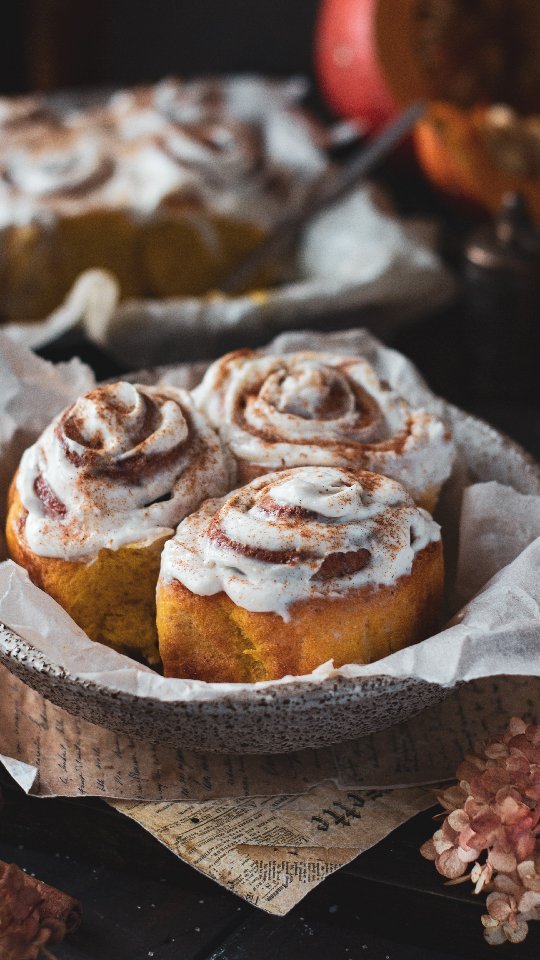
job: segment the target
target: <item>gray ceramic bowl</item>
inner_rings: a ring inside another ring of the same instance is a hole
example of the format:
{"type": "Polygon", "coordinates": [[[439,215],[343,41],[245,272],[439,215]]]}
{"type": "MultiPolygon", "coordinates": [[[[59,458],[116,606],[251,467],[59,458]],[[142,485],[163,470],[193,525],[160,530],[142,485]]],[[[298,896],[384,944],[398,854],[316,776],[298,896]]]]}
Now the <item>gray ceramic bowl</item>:
{"type": "MultiPolygon", "coordinates": [[[[380,676],[361,679],[329,679],[311,683],[291,682],[264,689],[220,693],[207,700],[164,701],[115,691],[103,684],[80,680],[46,658],[22,638],[0,624],[0,662],[48,699],[75,715],[133,737],[177,744],[186,748],[210,752],[237,753],[281,753],[308,747],[317,747],[363,736],[409,718],[446,695],[444,688],[412,678],[397,679],[380,676]]],[[[450,406],[448,414],[452,428],[473,480],[497,480],[525,493],[540,494],[540,467],[517,445],[482,422],[450,406]]]]}

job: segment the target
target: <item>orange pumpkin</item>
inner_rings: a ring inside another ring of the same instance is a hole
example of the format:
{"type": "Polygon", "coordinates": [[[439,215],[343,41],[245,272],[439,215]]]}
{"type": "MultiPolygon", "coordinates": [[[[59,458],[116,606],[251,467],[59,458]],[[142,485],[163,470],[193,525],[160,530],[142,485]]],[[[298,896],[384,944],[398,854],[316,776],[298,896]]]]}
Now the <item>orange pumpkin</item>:
{"type": "Polygon", "coordinates": [[[518,189],[525,194],[538,219],[540,200],[540,165],[535,162],[539,147],[540,103],[540,0],[322,0],[316,39],[316,58],[321,86],[333,107],[346,116],[360,117],[375,127],[398,108],[420,98],[434,104],[416,134],[419,159],[428,177],[447,194],[496,210],[505,191],[518,189]],[[505,103],[517,112],[500,125],[500,110],[489,105],[505,103]]]}
{"type": "Polygon", "coordinates": [[[447,100],[462,106],[505,102],[524,114],[532,113],[540,107],[540,3],[536,0],[321,0],[315,39],[315,60],[322,90],[336,110],[346,116],[377,119],[392,112],[398,104],[405,105],[416,99],[447,100]]]}
{"type": "Polygon", "coordinates": [[[417,12],[420,0],[322,0],[319,12],[315,40],[315,60],[321,89],[331,106],[342,116],[363,121],[371,128],[376,128],[397,114],[399,106],[429,95],[430,90],[429,79],[416,52],[417,12]]]}
{"type": "Polygon", "coordinates": [[[426,174],[435,185],[455,199],[475,203],[486,209],[494,212],[499,209],[504,194],[510,191],[518,191],[523,194],[536,221],[540,224],[540,116],[521,118],[508,107],[477,107],[467,111],[448,103],[434,103],[415,130],[415,142],[418,158],[426,174]]]}

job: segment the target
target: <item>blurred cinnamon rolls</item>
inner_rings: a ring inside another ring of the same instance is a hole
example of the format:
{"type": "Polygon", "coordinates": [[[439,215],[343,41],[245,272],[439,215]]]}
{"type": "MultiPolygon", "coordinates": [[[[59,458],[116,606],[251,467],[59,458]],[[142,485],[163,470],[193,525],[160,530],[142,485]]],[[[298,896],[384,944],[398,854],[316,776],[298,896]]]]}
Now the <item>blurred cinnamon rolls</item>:
{"type": "Polygon", "coordinates": [[[123,296],[198,294],[217,288],[221,277],[245,254],[256,246],[279,217],[299,203],[326,166],[321,135],[297,106],[304,89],[296,82],[273,82],[251,77],[182,82],[173,78],[151,86],[121,91],[86,106],[42,97],[0,98],[0,281],[0,317],[37,319],[56,307],[78,274],[88,267],[108,267],[119,277],[123,296]]]}

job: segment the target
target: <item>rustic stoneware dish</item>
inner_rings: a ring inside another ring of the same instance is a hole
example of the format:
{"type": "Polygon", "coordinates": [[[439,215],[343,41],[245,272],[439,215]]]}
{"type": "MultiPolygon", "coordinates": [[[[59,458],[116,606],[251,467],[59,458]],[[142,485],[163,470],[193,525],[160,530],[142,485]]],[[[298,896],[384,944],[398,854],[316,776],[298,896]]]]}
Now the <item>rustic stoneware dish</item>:
{"type": "MultiPolygon", "coordinates": [[[[445,696],[445,688],[412,678],[400,679],[383,676],[356,679],[332,678],[310,682],[292,681],[260,689],[243,687],[234,693],[229,686],[221,692],[216,685],[209,686],[208,699],[165,701],[116,691],[107,686],[71,675],[0,623],[0,661],[22,680],[51,701],[79,717],[140,739],[171,743],[201,751],[231,753],[281,753],[354,739],[407,719],[445,696]]],[[[447,416],[473,481],[495,480],[513,487],[522,493],[540,494],[540,467],[517,445],[483,422],[449,406],[447,416]]]]}

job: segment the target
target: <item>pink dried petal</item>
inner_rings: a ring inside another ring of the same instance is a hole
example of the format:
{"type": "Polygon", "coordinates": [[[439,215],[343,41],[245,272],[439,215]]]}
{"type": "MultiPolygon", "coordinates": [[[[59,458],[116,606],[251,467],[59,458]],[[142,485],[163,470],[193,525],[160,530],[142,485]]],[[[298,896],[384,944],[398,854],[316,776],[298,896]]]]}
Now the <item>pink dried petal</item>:
{"type": "Polygon", "coordinates": [[[467,845],[467,849],[475,848],[480,851],[489,850],[492,844],[496,842],[496,835],[494,836],[481,833],[474,833],[469,839],[467,845]]]}
{"type": "Polygon", "coordinates": [[[537,909],[540,905],[540,892],[535,892],[528,889],[521,897],[518,904],[518,908],[521,913],[528,913],[537,909]]]}
{"type": "Polygon", "coordinates": [[[500,741],[495,740],[488,744],[484,750],[485,756],[491,759],[500,759],[508,756],[509,752],[508,747],[500,741]]]}
{"type": "Polygon", "coordinates": [[[451,829],[457,833],[459,833],[464,829],[469,826],[469,817],[463,809],[457,809],[448,814],[447,822],[451,829]]]}
{"type": "Polygon", "coordinates": [[[476,832],[469,826],[466,826],[461,832],[459,836],[458,845],[465,850],[470,849],[473,847],[483,849],[485,844],[476,832]]]}
{"type": "Polygon", "coordinates": [[[537,847],[537,841],[534,834],[529,831],[525,831],[517,837],[513,837],[513,844],[517,860],[519,862],[526,860],[533,855],[537,847]]]}
{"type": "Polygon", "coordinates": [[[464,780],[468,782],[476,777],[487,768],[487,763],[474,755],[468,755],[462,763],[457,767],[456,775],[458,780],[464,780]]]}
{"type": "Polygon", "coordinates": [[[439,856],[445,852],[450,849],[455,849],[455,846],[450,841],[442,840],[434,841],[434,848],[437,856],[439,856]]]}
{"type": "Polygon", "coordinates": [[[538,745],[540,744],[540,726],[532,724],[527,727],[525,733],[527,737],[533,744],[538,745]]]}
{"type": "Polygon", "coordinates": [[[471,862],[475,860],[479,857],[481,851],[474,848],[469,848],[465,849],[460,846],[457,849],[457,853],[459,858],[462,862],[467,863],[471,862]]]}
{"type": "Polygon", "coordinates": [[[512,877],[500,872],[494,878],[493,884],[496,890],[507,894],[517,900],[521,895],[523,891],[519,883],[512,877]]]}
{"type": "Polygon", "coordinates": [[[458,836],[458,832],[451,827],[448,816],[443,822],[441,826],[440,831],[437,831],[443,838],[450,841],[454,846],[457,841],[458,836]]]}
{"type": "Polygon", "coordinates": [[[540,773],[533,772],[523,789],[525,797],[537,800],[540,799],[540,773]]]}
{"type": "Polygon", "coordinates": [[[492,926],[485,926],[484,933],[484,938],[489,945],[500,945],[507,942],[505,934],[503,929],[502,924],[496,923],[492,926]]]}
{"type": "Polygon", "coordinates": [[[533,860],[526,860],[518,864],[517,869],[521,882],[525,888],[533,891],[540,892],[540,874],[536,869],[535,864],[533,860]]]}
{"type": "Polygon", "coordinates": [[[510,754],[505,761],[505,769],[511,773],[523,773],[528,775],[530,770],[530,764],[526,758],[518,754],[510,754]]]}
{"type": "Polygon", "coordinates": [[[504,921],[508,918],[515,908],[515,904],[509,896],[500,892],[495,892],[489,894],[486,900],[486,904],[490,917],[500,922],[504,921]]]}
{"type": "Polygon", "coordinates": [[[512,738],[509,744],[510,751],[519,751],[529,762],[537,764],[540,763],[540,745],[536,745],[530,742],[524,734],[512,738]]]}
{"type": "Polygon", "coordinates": [[[476,817],[472,818],[470,825],[473,832],[477,834],[487,835],[488,838],[496,834],[501,825],[500,819],[494,811],[487,807],[484,812],[479,813],[476,817]]]}
{"type": "MultiPolygon", "coordinates": [[[[495,766],[490,766],[480,775],[479,779],[484,790],[489,790],[491,795],[495,795],[501,788],[511,783],[512,777],[508,771],[504,768],[495,766]]],[[[470,786],[473,787],[473,782],[470,786]]],[[[476,796],[476,791],[473,792],[476,796]]]]}
{"type": "Polygon", "coordinates": [[[446,850],[454,847],[455,843],[444,836],[443,829],[436,831],[433,836],[433,841],[434,849],[438,855],[446,850]]]}
{"type": "MultiPolygon", "coordinates": [[[[478,777],[470,781],[470,794],[477,800],[482,801],[487,804],[493,797],[497,789],[492,789],[483,783],[481,779],[478,777]]],[[[498,789],[502,785],[499,785],[498,789]]]]}
{"type": "Polygon", "coordinates": [[[455,886],[469,881],[471,875],[465,874],[461,876],[454,878],[450,880],[446,880],[444,885],[448,887],[449,886],[455,886]]]}
{"type": "MultiPolygon", "coordinates": [[[[503,786],[501,789],[497,791],[493,802],[496,804],[501,803],[507,798],[511,798],[519,803],[523,802],[522,794],[513,783],[503,786]]],[[[526,781],[529,781],[529,776],[527,776],[526,781]]],[[[515,780],[515,776],[511,779],[515,780]]]]}
{"type": "Polygon", "coordinates": [[[492,848],[488,855],[488,861],[495,871],[506,873],[512,872],[516,869],[517,863],[516,858],[513,853],[504,851],[497,848],[492,848]]]}
{"type": "Polygon", "coordinates": [[[512,796],[507,796],[500,800],[496,799],[496,812],[502,823],[514,824],[525,817],[529,817],[530,811],[526,804],[519,802],[512,796]]]}
{"type": "Polygon", "coordinates": [[[515,716],[510,719],[508,726],[509,731],[512,737],[525,733],[527,729],[527,725],[525,721],[518,717],[515,716]]]}
{"type": "Polygon", "coordinates": [[[488,863],[482,865],[476,862],[471,871],[470,878],[475,885],[474,893],[479,894],[485,886],[490,883],[493,871],[491,865],[488,863]]]}
{"type": "Polygon", "coordinates": [[[420,852],[423,857],[429,860],[433,861],[436,859],[437,855],[434,844],[433,839],[428,839],[420,848],[420,852]]]}
{"type": "Polygon", "coordinates": [[[449,879],[453,879],[463,874],[466,869],[466,864],[460,860],[457,849],[453,848],[443,852],[435,861],[438,872],[449,879]]]}
{"type": "Polygon", "coordinates": [[[516,944],[524,941],[528,933],[528,923],[520,916],[513,917],[507,922],[503,924],[503,930],[506,937],[510,942],[516,944]]]}
{"type": "Polygon", "coordinates": [[[490,810],[489,806],[485,802],[478,800],[471,796],[469,796],[464,805],[464,810],[470,820],[471,820],[481,814],[490,810]]]}

